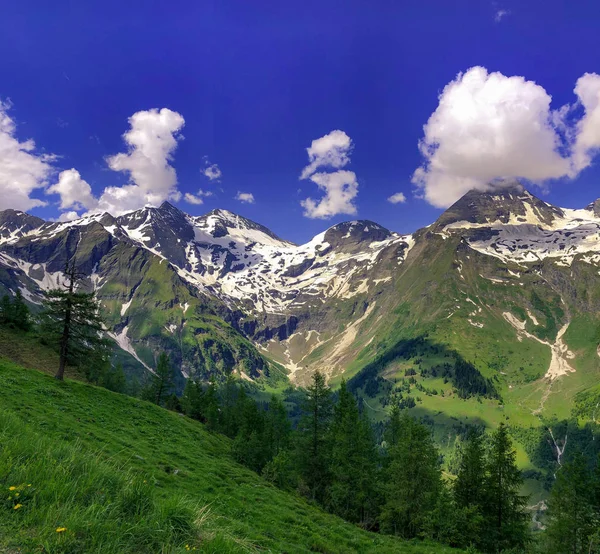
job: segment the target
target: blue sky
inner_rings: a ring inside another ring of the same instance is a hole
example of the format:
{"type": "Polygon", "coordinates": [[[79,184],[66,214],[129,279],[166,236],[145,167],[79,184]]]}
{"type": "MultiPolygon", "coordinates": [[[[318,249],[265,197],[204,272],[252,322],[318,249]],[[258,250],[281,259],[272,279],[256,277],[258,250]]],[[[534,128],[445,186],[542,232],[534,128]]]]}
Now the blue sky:
{"type": "MultiPolygon", "coordinates": [[[[169,166],[176,171],[176,189],[182,193],[210,192],[199,205],[180,200],[173,203],[191,214],[200,214],[217,207],[226,208],[263,223],[287,239],[302,243],[334,223],[350,219],[372,219],[393,230],[407,233],[431,222],[466,184],[516,171],[545,184],[543,199],[562,206],[580,207],[600,196],[600,175],[595,154],[600,142],[600,111],[594,103],[600,81],[590,78],[580,83],[587,96],[577,97],[573,89],[584,74],[600,73],[600,6],[597,2],[378,1],[224,2],[4,2],[0,22],[0,100],[11,123],[6,140],[36,142],[30,154],[44,165],[36,174],[37,183],[25,196],[49,203],[28,210],[45,218],[59,217],[61,194],[46,194],[64,170],[76,169],[73,185],[90,184],[89,206],[96,205],[106,188],[131,184],[138,161],[123,139],[134,113],[164,109],[180,115],[186,123],[173,133],[176,147],[157,148],[172,153],[150,180],[172,179],[169,166]],[[356,214],[321,209],[308,218],[302,201],[312,197],[318,206],[325,192],[314,180],[298,178],[309,163],[307,150],[314,140],[341,130],[349,141],[333,152],[346,158],[336,166],[326,154],[313,174],[330,175],[340,171],[358,187],[349,202],[356,214]],[[458,114],[440,110],[427,135],[429,141],[442,140],[439,155],[433,155],[424,182],[410,182],[424,160],[418,146],[429,118],[437,110],[444,87],[454,81],[457,86],[446,97],[453,104],[475,98],[479,111],[458,114]],[[538,146],[551,135],[528,134],[538,119],[569,105],[546,131],[564,138],[562,157],[538,146]],[[486,152],[478,155],[482,138],[498,141],[501,160],[486,152]],[[202,172],[209,165],[217,164],[222,177],[210,180],[202,172]],[[107,158],[122,153],[121,170],[110,169],[107,158]],[[254,204],[235,200],[238,192],[254,195],[254,204]],[[393,204],[386,199],[402,191],[407,201],[393,204]],[[478,65],[482,70],[467,74],[474,83],[456,75],[478,65]],[[532,139],[526,144],[518,144],[522,135],[532,139]],[[544,108],[544,92],[553,100],[544,108]],[[511,160],[522,151],[525,159],[511,160]],[[491,111],[480,104],[493,103],[491,111]]],[[[0,164],[0,208],[18,207],[1,179],[18,179],[0,164]]],[[[79,202],[61,210],[82,213],[88,208],[79,202]]]]}

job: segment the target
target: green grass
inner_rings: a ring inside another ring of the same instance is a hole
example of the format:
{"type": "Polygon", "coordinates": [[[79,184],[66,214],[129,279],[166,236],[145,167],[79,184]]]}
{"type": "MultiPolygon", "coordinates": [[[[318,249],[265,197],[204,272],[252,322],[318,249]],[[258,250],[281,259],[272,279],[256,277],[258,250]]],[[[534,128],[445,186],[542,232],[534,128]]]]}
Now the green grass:
{"type": "Polygon", "coordinates": [[[0,492],[4,495],[0,504],[0,552],[93,553],[186,552],[185,544],[204,552],[224,553],[231,552],[405,552],[451,552],[442,546],[403,542],[392,537],[369,533],[326,513],[292,493],[283,492],[231,460],[229,439],[207,432],[202,424],[142,401],[74,381],[56,382],[52,377],[0,359],[0,492]],[[64,527],[66,531],[57,533],[56,529],[64,527]]]}

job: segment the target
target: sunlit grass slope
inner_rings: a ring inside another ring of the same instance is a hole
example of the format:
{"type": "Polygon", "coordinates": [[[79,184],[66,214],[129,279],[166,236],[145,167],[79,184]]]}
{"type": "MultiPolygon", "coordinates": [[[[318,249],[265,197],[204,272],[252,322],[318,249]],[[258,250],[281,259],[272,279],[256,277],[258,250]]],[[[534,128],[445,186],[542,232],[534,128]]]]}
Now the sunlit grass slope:
{"type": "Polygon", "coordinates": [[[207,432],[202,424],[142,401],[75,381],[57,382],[50,376],[0,360],[0,552],[95,553],[182,553],[191,550],[219,553],[236,552],[400,552],[432,553],[452,551],[441,546],[408,543],[362,530],[316,508],[294,494],[282,492],[230,459],[230,440],[207,432]]]}

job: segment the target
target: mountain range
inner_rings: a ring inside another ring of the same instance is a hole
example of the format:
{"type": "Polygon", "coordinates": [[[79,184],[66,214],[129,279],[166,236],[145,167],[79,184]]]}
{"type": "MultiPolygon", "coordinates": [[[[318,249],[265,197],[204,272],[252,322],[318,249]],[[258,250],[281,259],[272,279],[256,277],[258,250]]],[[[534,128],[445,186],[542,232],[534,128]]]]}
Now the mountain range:
{"type": "Polygon", "coordinates": [[[65,263],[75,257],[78,269],[88,276],[83,286],[96,291],[108,326],[130,373],[140,375],[153,368],[158,351],[167,350],[180,373],[180,385],[188,376],[206,379],[235,372],[239,377],[270,387],[305,384],[317,368],[334,384],[343,376],[363,395],[375,418],[393,397],[414,400],[415,408],[435,419],[463,418],[490,423],[507,417],[532,426],[543,416],[569,417],[578,394],[595,390],[599,381],[600,305],[600,200],[578,210],[554,207],[533,195],[516,181],[465,194],[432,224],[409,235],[399,235],[370,220],[338,223],[301,246],[282,239],[263,226],[226,210],[214,210],[203,216],[190,216],[168,203],[115,217],[107,213],[88,215],[71,222],[49,222],[13,209],[0,212],[0,294],[19,288],[32,307],[39,306],[44,291],[58,285],[65,263]]]}

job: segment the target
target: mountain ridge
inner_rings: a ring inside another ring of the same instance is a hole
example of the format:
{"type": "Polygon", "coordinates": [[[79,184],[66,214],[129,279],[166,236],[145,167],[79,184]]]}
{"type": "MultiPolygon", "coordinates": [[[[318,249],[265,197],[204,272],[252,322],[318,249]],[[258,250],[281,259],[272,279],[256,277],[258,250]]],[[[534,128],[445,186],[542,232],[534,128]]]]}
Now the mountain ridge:
{"type": "MultiPolygon", "coordinates": [[[[369,220],[359,220],[337,223],[300,246],[280,238],[264,226],[226,210],[215,209],[202,216],[191,216],[166,201],[158,208],[146,207],[115,218],[109,214],[92,214],[70,222],[54,223],[10,210],[0,213],[0,264],[5,268],[0,283],[7,290],[22,289],[27,300],[37,303],[43,290],[55,285],[66,260],[75,255],[89,277],[89,286],[98,291],[119,345],[147,366],[151,365],[155,346],[183,340],[192,304],[202,311],[201,318],[216,317],[258,350],[253,359],[272,360],[286,368],[291,379],[302,384],[315,369],[323,370],[332,378],[345,372],[362,352],[366,362],[374,356],[371,344],[388,324],[395,309],[402,304],[407,275],[419,274],[435,260],[454,251],[453,278],[466,281],[462,269],[476,253],[482,255],[481,264],[504,264],[493,270],[492,283],[512,285],[508,279],[532,265],[549,262],[555,267],[570,268],[575,261],[594,266],[600,262],[600,216],[596,215],[598,201],[579,211],[552,206],[532,195],[519,183],[506,183],[489,191],[469,191],[431,225],[403,236],[369,220]],[[161,326],[151,331],[161,337],[143,344],[143,336],[136,336],[146,325],[134,323],[142,280],[130,277],[131,267],[117,267],[115,255],[144,260],[174,286],[165,298],[167,305],[157,304],[152,286],[148,285],[146,314],[162,311],[161,326]],[[185,290],[185,294],[173,295],[173,290],[185,290]],[[117,281],[123,292],[114,291],[117,281]]],[[[526,323],[497,313],[522,342],[526,323]]],[[[268,361],[260,364],[259,373],[242,371],[240,358],[224,363],[226,373],[235,367],[246,376],[257,375],[270,365],[268,361]]],[[[192,375],[198,360],[185,362],[180,359],[183,374],[192,375]]],[[[406,289],[408,303],[423,303],[412,295],[417,283],[406,289]]],[[[470,326],[485,325],[473,315],[465,318],[470,326]]],[[[421,323],[429,320],[429,315],[422,313],[421,323]]],[[[206,375],[206,366],[199,373],[206,375]]]]}

